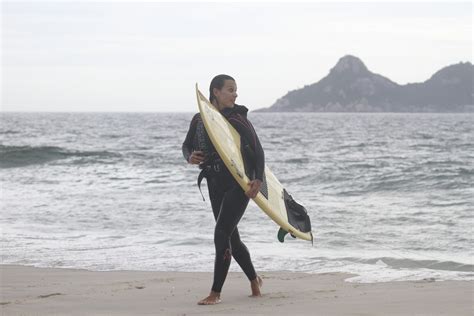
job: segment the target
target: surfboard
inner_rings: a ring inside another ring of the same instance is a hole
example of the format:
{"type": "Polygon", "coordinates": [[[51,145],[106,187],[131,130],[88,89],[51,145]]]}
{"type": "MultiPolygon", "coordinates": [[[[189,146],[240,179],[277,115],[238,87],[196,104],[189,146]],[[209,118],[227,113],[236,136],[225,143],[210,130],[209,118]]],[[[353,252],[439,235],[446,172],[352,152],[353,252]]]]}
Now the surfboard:
{"type": "MultiPolygon", "coordinates": [[[[263,186],[261,190],[253,200],[280,228],[278,232],[278,239],[283,243],[285,235],[289,233],[293,236],[304,240],[313,241],[310,219],[305,208],[296,202],[279,181],[267,165],[265,166],[263,186]]],[[[235,129],[227,120],[209,101],[199,90],[196,83],[196,92],[198,105],[202,120],[211,141],[223,162],[238,183],[244,191],[248,191],[250,179],[246,175],[243,157],[240,146],[240,135],[235,129]]]]}

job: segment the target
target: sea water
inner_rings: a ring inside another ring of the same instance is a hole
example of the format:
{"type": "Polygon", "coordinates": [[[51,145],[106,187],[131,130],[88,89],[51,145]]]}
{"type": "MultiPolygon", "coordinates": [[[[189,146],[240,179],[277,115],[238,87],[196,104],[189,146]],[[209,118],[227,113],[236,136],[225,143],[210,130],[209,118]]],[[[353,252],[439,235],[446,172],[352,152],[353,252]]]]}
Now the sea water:
{"type": "MultiPolygon", "coordinates": [[[[307,208],[312,224],[314,243],[288,237],[283,244],[277,240],[278,227],[252,201],[238,226],[243,240],[249,248],[257,271],[344,272],[356,274],[350,281],[371,282],[398,280],[474,280],[473,264],[474,156],[474,114],[381,114],[250,113],[249,117],[255,128],[265,151],[266,163],[296,200],[307,208]]],[[[1,212],[1,263],[8,264],[99,270],[212,271],[214,259],[213,229],[214,221],[209,200],[203,201],[196,184],[198,168],[184,161],[181,149],[193,113],[2,113],[0,130],[1,212]]],[[[241,271],[234,261],[230,271],[241,271]]],[[[207,187],[203,184],[203,194],[207,196],[207,187]]]]}

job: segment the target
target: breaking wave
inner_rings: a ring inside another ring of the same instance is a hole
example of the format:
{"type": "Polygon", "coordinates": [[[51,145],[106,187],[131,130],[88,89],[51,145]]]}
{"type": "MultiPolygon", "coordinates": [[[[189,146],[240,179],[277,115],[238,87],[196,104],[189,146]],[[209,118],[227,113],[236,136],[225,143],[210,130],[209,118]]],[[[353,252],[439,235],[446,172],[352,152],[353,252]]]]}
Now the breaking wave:
{"type": "Polygon", "coordinates": [[[111,158],[120,156],[119,154],[105,151],[83,151],[71,150],[53,146],[10,146],[0,145],[0,168],[14,168],[47,163],[58,160],[78,157],[79,158],[111,158]]]}

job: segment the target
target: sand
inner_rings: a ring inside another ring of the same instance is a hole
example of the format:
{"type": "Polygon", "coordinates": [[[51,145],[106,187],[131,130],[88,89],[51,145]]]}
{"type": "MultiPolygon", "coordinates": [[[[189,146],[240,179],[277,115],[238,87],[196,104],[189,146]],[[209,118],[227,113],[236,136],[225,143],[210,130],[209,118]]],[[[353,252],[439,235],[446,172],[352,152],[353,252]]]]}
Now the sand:
{"type": "Polygon", "coordinates": [[[351,275],[338,273],[318,274],[311,274],[284,272],[266,272],[259,274],[263,279],[262,298],[251,298],[249,282],[243,273],[230,273],[224,286],[221,303],[214,306],[197,306],[197,301],[203,298],[209,293],[212,277],[211,273],[179,272],[149,272],[129,271],[93,272],[84,270],[39,268],[11,265],[0,265],[1,273],[1,290],[0,307],[3,315],[474,315],[474,281],[452,281],[434,282],[430,280],[407,282],[394,282],[365,284],[345,282],[351,275]]]}

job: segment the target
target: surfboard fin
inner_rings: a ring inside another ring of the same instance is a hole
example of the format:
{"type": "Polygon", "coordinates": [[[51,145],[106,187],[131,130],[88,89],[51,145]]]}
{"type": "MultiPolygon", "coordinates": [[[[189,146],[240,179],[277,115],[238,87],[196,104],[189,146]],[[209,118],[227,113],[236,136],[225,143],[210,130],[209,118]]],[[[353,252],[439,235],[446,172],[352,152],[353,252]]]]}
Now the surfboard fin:
{"type": "Polygon", "coordinates": [[[284,241],[285,236],[289,233],[287,231],[282,228],[280,228],[277,235],[278,235],[278,239],[282,244],[284,241]]]}
{"type": "MultiPolygon", "coordinates": [[[[280,227],[280,228],[277,235],[278,235],[278,240],[283,243],[284,241],[285,236],[289,233],[289,232],[280,227]]],[[[297,237],[292,234],[290,234],[291,237],[295,238],[297,237]]]]}

